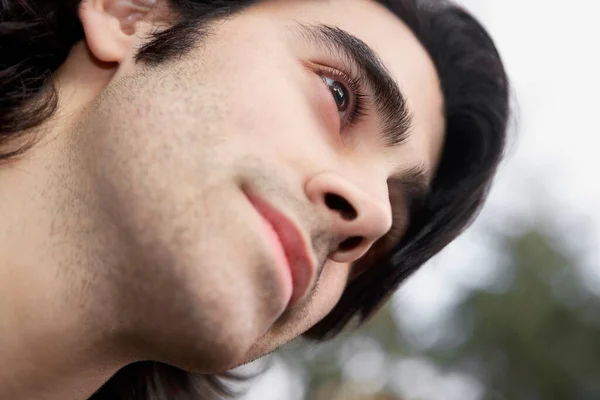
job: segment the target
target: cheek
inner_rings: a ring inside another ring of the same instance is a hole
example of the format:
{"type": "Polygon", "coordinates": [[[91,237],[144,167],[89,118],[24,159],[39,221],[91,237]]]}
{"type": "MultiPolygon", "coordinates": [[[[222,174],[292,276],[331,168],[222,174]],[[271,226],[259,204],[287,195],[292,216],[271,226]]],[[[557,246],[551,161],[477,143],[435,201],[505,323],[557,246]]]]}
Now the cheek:
{"type": "MultiPolygon", "coordinates": [[[[277,44],[263,43],[263,51],[244,49],[219,49],[205,68],[202,87],[204,93],[209,93],[202,103],[212,103],[220,112],[219,127],[221,132],[235,137],[237,143],[243,143],[244,147],[257,146],[269,153],[278,153],[301,149],[307,146],[307,142],[317,137],[312,134],[319,131],[321,124],[314,114],[314,101],[327,97],[314,95],[315,88],[325,90],[324,85],[315,74],[309,74],[298,60],[284,48],[279,48],[277,44]],[[231,54],[241,54],[233,62],[231,54]]],[[[240,43],[248,43],[244,39],[240,43]]]]}
{"type": "MultiPolygon", "coordinates": [[[[272,140],[273,144],[289,143],[289,140],[298,140],[301,145],[300,138],[307,139],[307,133],[314,130],[313,122],[314,118],[311,114],[307,102],[304,85],[293,72],[295,68],[291,68],[281,71],[275,70],[265,74],[252,77],[253,84],[244,83],[250,91],[243,95],[232,98],[231,111],[231,119],[247,136],[252,136],[257,140],[272,140]]],[[[239,86],[243,85],[245,78],[239,80],[239,86]]]]}

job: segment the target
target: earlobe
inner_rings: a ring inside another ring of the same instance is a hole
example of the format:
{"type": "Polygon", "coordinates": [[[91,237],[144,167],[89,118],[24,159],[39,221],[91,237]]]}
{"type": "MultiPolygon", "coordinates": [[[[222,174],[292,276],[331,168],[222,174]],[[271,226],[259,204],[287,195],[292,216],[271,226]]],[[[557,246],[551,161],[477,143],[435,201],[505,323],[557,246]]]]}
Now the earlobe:
{"type": "Polygon", "coordinates": [[[79,8],[79,16],[84,29],[86,41],[90,50],[98,60],[105,62],[115,62],[120,63],[130,56],[134,50],[133,46],[136,38],[136,22],[146,17],[156,4],[157,0],[83,0],[79,8]]]}

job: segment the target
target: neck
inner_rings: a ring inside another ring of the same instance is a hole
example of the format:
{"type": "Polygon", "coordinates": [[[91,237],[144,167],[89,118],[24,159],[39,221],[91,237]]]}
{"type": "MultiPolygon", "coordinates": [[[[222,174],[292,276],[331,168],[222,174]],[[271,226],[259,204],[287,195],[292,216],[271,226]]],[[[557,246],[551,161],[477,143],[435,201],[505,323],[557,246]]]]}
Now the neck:
{"type": "Polygon", "coordinates": [[[0,294],[0,364],[0,398],[33,398],[43,400],[66,399],[86,399],[129,360],[121,356],[109,338],[110,325],[99,310],[93,276],[80,271],[103,267],[97,260],[106,260],[98,243],[106,242],[89,207],[85,182],[77,173],[76,157],[69,154],[69,133],[76,122],[76,117],[109,75],[109,71],[84,60],[89,56],[81,44],[76,47],[62,69],[66,73],[74,68],[79,72],[66,81],[58,73],[59,113],[40,129],[40,141],[21,158],[0,167],[0,294]],[[85,86],[79,86],[77,80],[87,76],[95,78],[85,86]],[[74,90],[78,86],[85,89],[74,90]]]}

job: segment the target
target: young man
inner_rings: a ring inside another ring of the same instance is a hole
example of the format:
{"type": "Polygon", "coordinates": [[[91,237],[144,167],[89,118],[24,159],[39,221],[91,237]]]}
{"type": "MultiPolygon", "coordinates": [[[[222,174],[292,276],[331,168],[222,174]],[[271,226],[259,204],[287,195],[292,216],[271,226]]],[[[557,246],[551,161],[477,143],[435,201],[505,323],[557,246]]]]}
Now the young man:
{"type": "Polygon", "coordinates": [[[444,2],[419,3],[414,0],[54,0],[0,1],[0,161],[0,399],[199,399],[206,395],[217,374],[264,355],[300,335],[319,340],[335,335],[356,316],[363,322],[387,299],[404,279],[457,236],[470,223],[483,201],[503,150],[508,109],[507,81],[500,58],[484,29],[464,11],[444,2]]]}

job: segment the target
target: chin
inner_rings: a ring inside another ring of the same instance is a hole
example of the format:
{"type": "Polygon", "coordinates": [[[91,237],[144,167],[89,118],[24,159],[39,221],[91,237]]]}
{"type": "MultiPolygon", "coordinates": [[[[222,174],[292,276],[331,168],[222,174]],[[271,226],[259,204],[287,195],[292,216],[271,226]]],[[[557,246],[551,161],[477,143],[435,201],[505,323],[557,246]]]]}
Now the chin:
{"type": "Polygon", "coordinates": [[[262,323],[261,313],[253,305],[253,301],[221,302],[218,308],[213,308],[210,315],[200,310],[196,313],[192,312],[196,316],[188,315],[188,319],[172,322],[181,324],[179,329],[173,329],[175,324],[168,324],[169,328],[165,333],[163,345],[165,361],[187,371],[205,374],[220,373],[231,369],[244,362],[260,337],[268,330],[269,326],[262,323]]]}
{"type": "Polygon", "coordinates": [[[153,333],[146,331],[128,337],[126,341],[121,342],[121,347],[127,347],[128,351],[132,352],[130,361],[152,360],[171,365],[189,372],[205,374],[212,374],[224,372],[244,362],[245,358],[253,344],[254,338],[243,337],[242,332],[238,334],[223,332],[209,332],[205,329],[198,328],[197,331],[182,332],[180,329],[153,333]]]}

